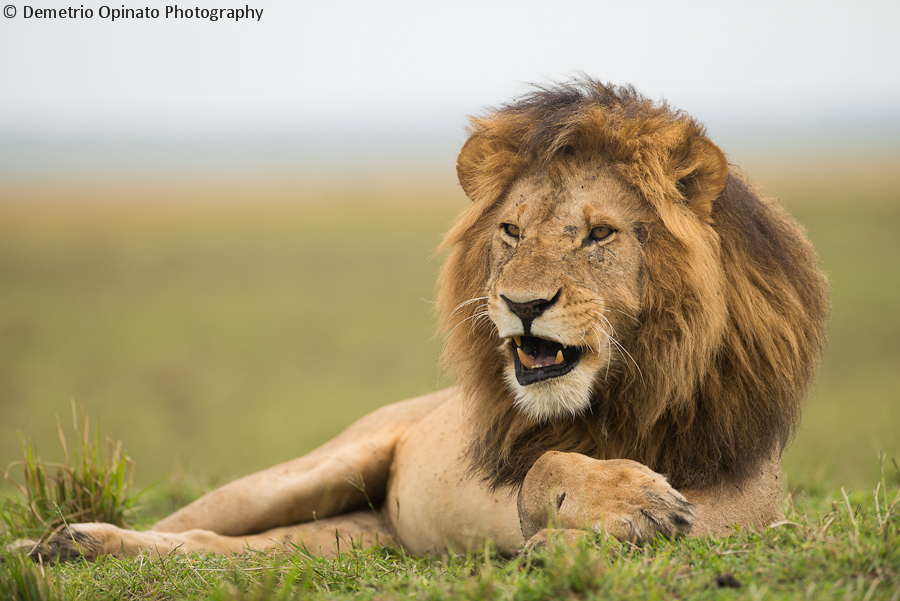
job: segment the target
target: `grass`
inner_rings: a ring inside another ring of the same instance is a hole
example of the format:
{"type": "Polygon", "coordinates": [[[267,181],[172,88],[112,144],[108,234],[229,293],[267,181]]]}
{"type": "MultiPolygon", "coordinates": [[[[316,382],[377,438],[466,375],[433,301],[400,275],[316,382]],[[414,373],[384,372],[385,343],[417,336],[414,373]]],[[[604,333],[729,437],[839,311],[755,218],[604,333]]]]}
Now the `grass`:
{"type": "Polygon", "coordinates": [[[435,559],[415,558],[392,547],[350,548],[332,559],[313,558],[301,551],[256,553],[237,556],[172,555],[167,557],[149,555],[127,559],[105,558],[94,564],[79,562],[50,567],[35,565],[21,555],[5,555],[0,567],[0,597],[7,599],[158,599],[189,598],[228,599],[375,599],[398,598],[435,599],[660,599],[664,598],[837,599],[900,599],[900,488],[883,475],[872,492],[865,494],[838,492],[836,497],[808,499],[801,504],[789,498],[785,520],[763,531],[740,531],[726,538],[658,542],[638,547],[597,534],[573,546],[553,545],[524,557],[502,558],[488,548],[435,559]]]}
{"type": "Polygon", "coordinates": [[[57,417],[57,426],[64,459],[63,463],[56,464],[44,462],[36,450],[34,441],[30,439],[23,441],[24,459],[11,464],[4,474],[4,479],[14,485],[20,495],[3,497],[4,509],[0,515],[10,531],[20,536],[47,538],[59,531],[67,523],[99,521],[123,526],[136,499],[128,494],[134,475],[134,462],[123,452],[121,441],[103,440],[98,429],[92,441],[89,417],[82,410],[80,417],[73,401],[72,414],[76,443],[70,452],[65,435],[57,417]],[[21,468],[21,484],[9,473],[17,468],[21,468]],[[104,455],[103,446],[108,449],[104,455]]]}

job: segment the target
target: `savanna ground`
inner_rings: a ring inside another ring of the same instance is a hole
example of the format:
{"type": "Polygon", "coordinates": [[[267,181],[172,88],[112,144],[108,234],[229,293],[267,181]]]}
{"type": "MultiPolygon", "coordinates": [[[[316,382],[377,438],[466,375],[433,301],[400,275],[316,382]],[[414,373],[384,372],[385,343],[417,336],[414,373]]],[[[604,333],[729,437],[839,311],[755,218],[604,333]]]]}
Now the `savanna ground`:
{"type": "MultiPolygon", "coordinates": [[[[450,173],[432,178],[371,177],[325,182],[178,184],[129,183],[66,187],[27,185],[5,187],[0,212],[0,468],[22,458],[22,436],[34,441],[43,460],[60,461],[56,415],[71,442],[72,399],[106,435],[119,440],[136,463],[135,491],[154,485],[138,501],[130,522],[142,528],[215,484],[309,451],[370,409],[445,385],[437,365],[438,342],[432,338],[434,282],[440,262],[433,249],[465,201],[450,173]]],[[[302,554],[251,554],[245,557],[157,557],[35,568],[12,556],[0,570],[0,598],[23,588],[35,598],[289,598],[305,596],[528,599],[551,598],[900,598],[900,506],[889,507],[900,490],[900,474],[891,459],[900,457],[900,235],[900,178],[892,158],[819,167],[812,164],[764,165],[750,172],[806,226],[833,286],[833,309],[828,348],[799,433],[785,456],[789,522],[763,532],[741,532],[723,540],[665,542],[637,549],[600,538],[569,550],[553,549],[533,557],[505,560],[485,549],[437,560],[409,557],[397,549],[349,550],[336,560],[315,560],[302,554]]],[[[6,528],[0,543],[23,534],[6,528]]],[[[18,465],[9,474],[20,481],[18,465]]]]}

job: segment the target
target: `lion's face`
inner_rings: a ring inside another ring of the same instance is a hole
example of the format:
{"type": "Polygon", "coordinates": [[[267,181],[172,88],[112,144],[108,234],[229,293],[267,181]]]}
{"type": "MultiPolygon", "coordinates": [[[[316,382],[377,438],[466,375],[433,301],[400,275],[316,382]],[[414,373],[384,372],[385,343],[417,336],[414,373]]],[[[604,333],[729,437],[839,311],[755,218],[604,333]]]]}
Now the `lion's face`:
{"type": "Polygon", "coordinates": [[[514,181],[494,217],[490,275],[487,287],[488,314],[504,342],[499,349],[505,363],[504,374],[521,411],[540,421],[583,413],[590,405],[594,388],[615,375],[625,361],[631,360],[624,344],[637,324],[641,295],[642,246],[638,236],[651,216],[635,192],[627,187],[610,169],[600,164],[560,164],[559,177],[552,180],[540,174],[526,174],[514,181]]]}

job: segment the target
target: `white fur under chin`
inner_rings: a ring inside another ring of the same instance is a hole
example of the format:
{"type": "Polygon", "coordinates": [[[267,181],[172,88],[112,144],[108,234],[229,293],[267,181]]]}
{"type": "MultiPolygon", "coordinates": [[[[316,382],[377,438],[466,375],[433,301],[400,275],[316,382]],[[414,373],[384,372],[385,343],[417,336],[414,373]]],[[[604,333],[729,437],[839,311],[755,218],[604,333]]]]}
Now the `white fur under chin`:
{"type": "Polygon", "coordinates": [[[578,366],[565,375],[525,386],[521,385],[516,378],[514,369],[511,365],[506,371],[506,380],[516,396],[515,406],[525,414],[542,423],[554,418],[578,416],[590,408],[594,378],[591,370],[583,366],[578,366]]]}

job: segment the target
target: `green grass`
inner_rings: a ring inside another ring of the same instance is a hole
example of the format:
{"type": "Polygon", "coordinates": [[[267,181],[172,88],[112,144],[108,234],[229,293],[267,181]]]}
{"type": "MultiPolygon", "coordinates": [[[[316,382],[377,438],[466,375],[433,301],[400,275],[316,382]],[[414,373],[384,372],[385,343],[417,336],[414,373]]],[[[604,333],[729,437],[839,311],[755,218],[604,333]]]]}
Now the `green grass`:
{"type": "Polygon", "coordinates": [[[129,493],[134,474],[134,463],[123,451],[121,441],[104,440],[98,430],[92,440],[89,416],[78,412],[73,403],[72,414],[76,445],[70,447],[62,427],[57,423],[59,439],[64,459],[61,464],[43,462],[32,439],[23,441],[24,457],[4,471],[4,479],[17,488],[18,495],[9,495],[2,499],[4,506],[0,515],[10,531],[19,536],[46,538],[61,530],[68,523],[97,521],[124,526],[136,499],[129,493]],[[10,471],[15,472],[17,467],[21,472],[21,484],[10,476],[10,471]]]}
{"type": "Polygon", "coordinates": [[[165,558],[151,555],[127,559],[105,558],[94,564],[79,562],[49,567],[35,566],[19,555],[8,555],[0,566],[0,597],[7,599],[160,599],[183,598],[237,599],[383,599],[392,598],[439,599],[668,599],[672,598],[827,599],[900,599],[900,488],[883,477],[873,492],[848,494],[839,490],[835,499],[820,498],[789,502],[785,521],[762,532],[744,531],[719,539],[660,541],[640,547],[617,542],[599,533],[573,546],[552,545],[524,557],[508,559],[497,556],[490,548],[473,550],[466,555],[429,559],[412,557],[395,548],[348,549],[333,559],[311,558],[301,551],[257,553],[238,556],[173,555],[165,558]]]}

